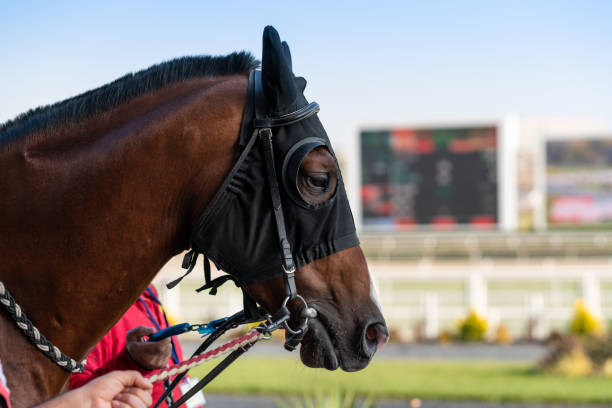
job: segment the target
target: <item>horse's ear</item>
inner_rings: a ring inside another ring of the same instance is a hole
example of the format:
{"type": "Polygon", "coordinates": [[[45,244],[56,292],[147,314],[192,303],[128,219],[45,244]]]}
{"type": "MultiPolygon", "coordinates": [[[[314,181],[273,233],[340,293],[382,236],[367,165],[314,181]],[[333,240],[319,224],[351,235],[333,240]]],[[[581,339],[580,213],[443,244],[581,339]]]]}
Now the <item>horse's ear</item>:
{"type": "Polygon", "coordinates": [[[306,79],[303,77],[295,77],[295,82],[297,87],[299,91],[303,93],[306,87],[307,83],[306,79]]]}
{"type": "Polygon", "coordinates": [[[264,29],[263,40],[262,63],[262,85],[270,113],[282,113],[288,110],[294,110],[298,93],[291,67],[291,58],[288,46],[282,46],[278,32],[272,26],[268,26],[264,29]]]}
{"type": "MultiPolygon", "coordinates": [[[[283,41],[282,44],[283,49],[283,53],[289,65],[290,70],[293,72],[292,63],[292,59],[290,49],[287,43],[288,42],[283,41]]],[[[294,80],[297,87],[299,91],[303,93],[305,89],[307,83],[304,77],[294,77],[294,80]]]]}
{"type": "Polygon", "coordinates": [[[286,59],[290,70],[293,72],[292,64],[292,60],[290,50],[288,45],[286,41],[284,41],[282,42],[283,54],[286,59]]]}

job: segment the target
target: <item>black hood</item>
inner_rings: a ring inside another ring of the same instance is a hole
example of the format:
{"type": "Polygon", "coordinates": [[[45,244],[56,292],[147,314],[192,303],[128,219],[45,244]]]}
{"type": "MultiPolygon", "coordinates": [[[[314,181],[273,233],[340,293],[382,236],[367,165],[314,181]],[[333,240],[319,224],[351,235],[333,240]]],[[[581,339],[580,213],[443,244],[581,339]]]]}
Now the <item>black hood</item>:
{"type": "MultiPolygon", "coordinates": [[[[262,70],[251,72],[238,147],[238,158],[230,173],[192,230],[191,241],[194,249],[207,255],[218,268],[229,273],[245,286],[275,277],[282,273],[281,251],[269,185],[266,175],[266,162],[258,130],[267,119],[276,120],[292,112],[310,109],[314,104],[309,104],[303,94],[306,82],[303,78],[296,78],[292,72],[290,51],[286,43],[281,44],[277,31],[268,26],[264,32],[262,70]]],[[[297,269],[318,259],[359,244],[345,189],[338,168],[338,182],[333,197],[324,203],[311,205],[302,198],[297,188],[296,179],[301,160],[314,148],[325,146],[335,158],[329,139],[314,110],[312,113],[296,122],[273,128],[274,161],[288,238],[297,269]]]]}

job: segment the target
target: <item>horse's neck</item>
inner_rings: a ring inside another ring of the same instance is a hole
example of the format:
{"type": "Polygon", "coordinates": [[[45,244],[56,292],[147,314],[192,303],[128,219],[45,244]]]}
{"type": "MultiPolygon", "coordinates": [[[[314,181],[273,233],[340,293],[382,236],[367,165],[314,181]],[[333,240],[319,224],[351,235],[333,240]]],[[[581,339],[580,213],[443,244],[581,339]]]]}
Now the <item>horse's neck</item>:
{"type": "MultiPolygon", "coordinates": [[[[195,82],[187,87],[152,94],[117,109],[72,129],[83,136],[79,139],[72,134],[54,136],[41,140],[32,139],[25,149],[14,149],[13,160],[2,160],[0,172],[19,181],[11,183],[0,182],[0,193],[6,192],[9,198],[0,204],[4,239],[0,236],[0,253],[4,259],[0,276],[44,334],[73,358],[81,358],[108,330],[137,298],[159,269],[169,258],[187,247],[189,228],[206,205],[231,167],[246,93],[246,77],[236,77],[222,80],[195,82]]],[[[26,352],[36,353],[33,347],[26,352]]],[[[0,354],[2,361],[9,357],[0,354]]]]}

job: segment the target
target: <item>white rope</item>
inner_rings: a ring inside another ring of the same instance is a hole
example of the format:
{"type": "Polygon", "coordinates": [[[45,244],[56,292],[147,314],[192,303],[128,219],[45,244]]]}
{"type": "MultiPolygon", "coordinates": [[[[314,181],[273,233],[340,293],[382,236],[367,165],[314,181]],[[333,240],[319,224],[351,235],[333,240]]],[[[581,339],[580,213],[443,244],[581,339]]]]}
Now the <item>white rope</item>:
{"type": "Polygon", "coordinates": [[[63,353],[60,349],[55,346],[45,338],[27,317],[5,286],[0,280],[0,303],[5,306],[8,312],[17,325],[23,332],[26,337],[40,350],[56,364],[70,372],[77,373],[84,371],[84,364],[76,361],[63,353]]]}
{"type": "Polygon", "coordinates": [[[182,373],[201,365],[213,359],[226,355],[251,343],[253,343],[265,337],[265,334],[260,332],[255,329],[251,329],[245,336],[230,341],[202,355],[194,357],[181,363],[163,370],[146,378],[149,382],[154,383],[182,373]],[[229,347],[226,346],[232,342],[236,342],[236,343],[229,347]],[[245,338],[244,340],[237,342],[241,338],[245,338]],[[253,331],[257,334],[252,335],[253,331]]]}

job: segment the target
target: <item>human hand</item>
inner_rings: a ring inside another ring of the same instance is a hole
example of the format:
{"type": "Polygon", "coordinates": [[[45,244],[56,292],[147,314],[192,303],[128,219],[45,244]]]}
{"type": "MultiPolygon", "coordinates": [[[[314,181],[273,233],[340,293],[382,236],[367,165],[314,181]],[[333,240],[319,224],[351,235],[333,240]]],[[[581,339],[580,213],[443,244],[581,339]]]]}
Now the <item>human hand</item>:
{"type": "Polygon", "coordinates": [[[53,399],[41,404],[36,408],[60,408],[69,407],[92,408],[146,408],[152,405],[152,384],[143,378],[143,377],[138,371],[113,371],[92,381],[80,388],[62,394],[53,399]]]}
{"type": "Polygon", "coordinates": [[[136,371],[114,371],[92,381],[76,391],[84,392],[82,401],[86,401],[91,400],[91,408],[148,408],[152,403],[152,384],[144,379],[140,373],[136,371]]]}
{"type": "Polygon", "coordinates": [[[126,349],[131,358],[141,366],[150,370],[164,368],[170,358],[172,351],[171,339],[167,338],[154,342],[148,342],[143,338],[152,334],[156,331],[151,327],[139,326],[127,332],[126,337],[126,349]]]}

